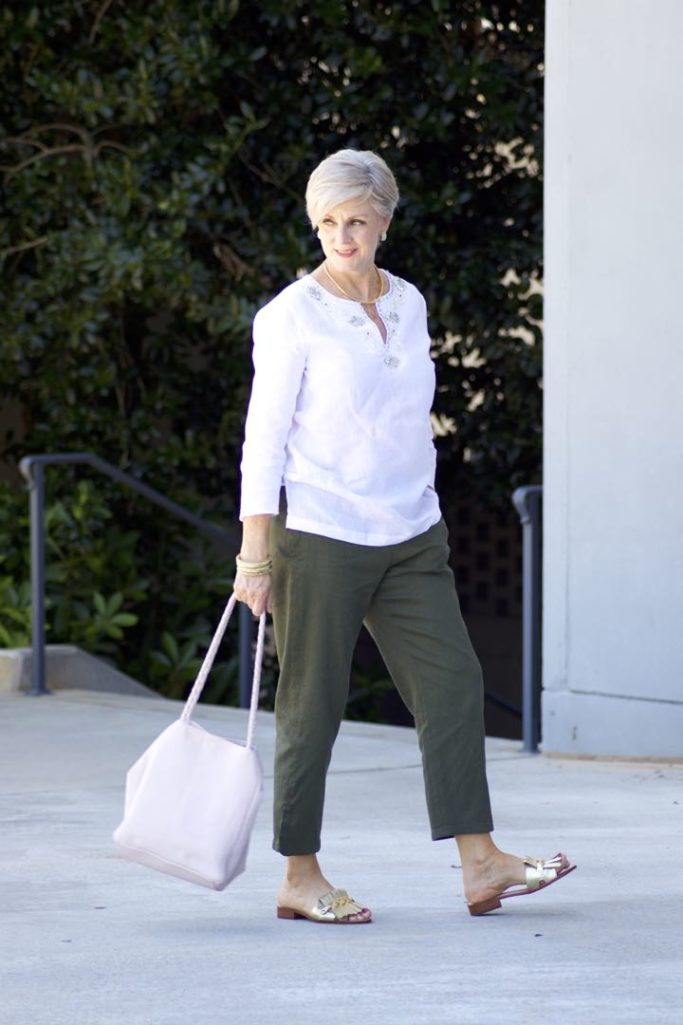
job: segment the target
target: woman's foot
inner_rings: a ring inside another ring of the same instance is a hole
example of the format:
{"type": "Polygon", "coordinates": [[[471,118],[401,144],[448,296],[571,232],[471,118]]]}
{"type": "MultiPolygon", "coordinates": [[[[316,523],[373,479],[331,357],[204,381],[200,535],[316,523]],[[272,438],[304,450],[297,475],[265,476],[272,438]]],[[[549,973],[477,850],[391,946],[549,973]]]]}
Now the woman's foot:
{"type": "Polygon", "coordinates": [[[553,882],[573,869],[568,860],[562,853],[547,861],[537,863],[502,852],[495,845],[488,834],[459,836],[457,840],[460,851],[463,874],[463,885],[465,898],[473,914],[480,914],[500,906],[500,900],[511,887],[515,887],[514,893],[532,892],[553,882]]]}
{"type": "Polygon", "coordinates": [[[463,886],[466,901],[471,904],[483,901],[498,895],[513,885],[524,884],[526,868],[523,859],[503,852],[497,849],[482,859],[463,859],[463,886]]]}
{"type": "Polygon", "coordinates": [[[335,921],[347,924],[362,924],[370,922],[372,916],[370,910],[359,906],[341,890],[336,890],[322,873],[316,855],[288,857],[285,877],[278,893],[277,901],[279,917],[303,917],[318,921],[335,921]]]}

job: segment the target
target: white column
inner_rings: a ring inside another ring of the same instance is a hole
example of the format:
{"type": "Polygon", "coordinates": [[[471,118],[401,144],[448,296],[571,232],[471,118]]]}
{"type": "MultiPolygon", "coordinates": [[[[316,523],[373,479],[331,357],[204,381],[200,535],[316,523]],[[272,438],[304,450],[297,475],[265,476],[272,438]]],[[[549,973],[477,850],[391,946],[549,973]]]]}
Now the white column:
{"type": "Polygon", "coordinates": [[[544,646],[543,749],[547,751],[638,756],[683,757],[683,228],[683,2],[679,0],[547,0],[545,255],[544,646]]]}

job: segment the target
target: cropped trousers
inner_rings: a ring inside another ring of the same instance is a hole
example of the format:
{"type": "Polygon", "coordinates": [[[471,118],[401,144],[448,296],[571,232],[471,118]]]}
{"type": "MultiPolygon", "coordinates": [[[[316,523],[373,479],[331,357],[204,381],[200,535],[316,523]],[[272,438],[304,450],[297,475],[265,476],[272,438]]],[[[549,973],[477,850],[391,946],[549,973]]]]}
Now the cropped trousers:
{"type": "Polygon", "coordinates": [[[436,840],[468,833],[487,833],[493,829],[485,767],[482,674],[463,621],[448,560],[447,529],[443,520],[417,537],[401,543],[377,547],[349,543],[286,528],[283,512],[271,522],[271,549],[273,560],[273,620],[280,672],[275,705],[276,721],[274,849],[287,856],[317,853],[320,848],[326,774],[348,696],[352,656],[363,623],[375,641],[397,690],[414,718],[421,755],[432,838],[436,840]]]}

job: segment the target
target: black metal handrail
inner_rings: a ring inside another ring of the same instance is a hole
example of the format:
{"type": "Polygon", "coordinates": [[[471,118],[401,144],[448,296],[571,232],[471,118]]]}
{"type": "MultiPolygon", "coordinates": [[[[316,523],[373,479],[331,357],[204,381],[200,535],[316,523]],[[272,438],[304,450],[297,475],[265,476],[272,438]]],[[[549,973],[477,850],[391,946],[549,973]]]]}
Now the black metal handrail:
{"type": "Polygon", "coordinates": [[[510,702],[506,700],[490,690],[486,689],[484,693],[484,699],[495,707],[513,716],[518,719],[522,719],[522,710],[510,702]]]}
{"type": "Polygon", "coordinates": [[[523,531],[523,581],[522,586],[523,608],[523,666],[522,677],[523,707],[522,716],[523,750],[536,753],[541,737],[542,609],[541,563],[542,559],[542,496],[543,490],[541,486],[527,486],[516,489],[512,498],[521,520],[523,531]]]}
{"type": "MultiPolygon", "coordinates": [[[[19,467],[28,484],[30,495],[30,543],[32,622],[32,687],[27,693],[33,697],[50,693],[45,684],[45,467],[49,465],[83,464],[91,467],[141,495],[181,519],[191,524],[201,533],[235,551],[239,550],[239,539],[236,531],[219,527],[200,517],[160,492],[92,453],[57,453],[25,456],[20,462],[19,467]]],[[[248,607],[240,602],[239,623],[239,707],[248,707],[251,688],[251,657],[252,617],[248,607]]]]}

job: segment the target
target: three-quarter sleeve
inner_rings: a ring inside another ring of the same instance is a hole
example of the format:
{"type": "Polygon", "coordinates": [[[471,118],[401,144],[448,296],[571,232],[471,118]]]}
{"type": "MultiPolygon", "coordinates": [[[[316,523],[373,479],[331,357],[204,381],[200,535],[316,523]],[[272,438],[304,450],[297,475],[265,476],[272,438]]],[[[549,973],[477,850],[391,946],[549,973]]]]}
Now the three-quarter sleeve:
{"type": "Polygon", "coordinates": [[[247,416],[241,468],[242,480],[240,519],[253,515],[277,513],[286,457],[287,440],[291,429],[305,366],[305,355],[293,313],[283,309],[280,302],[262,308],[256,315],[253,326],[253,361],[255,370],[247,416]]]}

